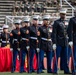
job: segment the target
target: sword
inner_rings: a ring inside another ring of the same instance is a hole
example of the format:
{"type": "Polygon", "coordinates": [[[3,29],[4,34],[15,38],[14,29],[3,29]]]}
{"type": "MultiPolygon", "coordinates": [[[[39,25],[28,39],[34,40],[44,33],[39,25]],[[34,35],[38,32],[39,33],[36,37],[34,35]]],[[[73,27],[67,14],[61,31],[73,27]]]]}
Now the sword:
{"type": "Polygon", "coordinates": [[[29,58],[30,54],[29,52],[30,50],[30,46],[28,46],[30,45],[26,46],[26,48],[28,52],[28,74],[30,70],[30,56],[29,58]]]}

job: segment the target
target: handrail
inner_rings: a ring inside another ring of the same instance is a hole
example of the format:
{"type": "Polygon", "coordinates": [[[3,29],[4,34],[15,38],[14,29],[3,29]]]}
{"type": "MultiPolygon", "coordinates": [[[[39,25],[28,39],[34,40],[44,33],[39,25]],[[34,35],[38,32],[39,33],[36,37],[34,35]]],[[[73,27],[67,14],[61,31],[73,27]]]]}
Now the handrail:
{"type": "MultiPolygon", "coordinates": [[[[6,18],[10,18],[8,19],[13,18],[22,18],[26,16],[6,16],[6,18]]],[[[52,16],[49,18],[59,18],[59,16],[55,17],[57,16],[52,16]]],[[[30,18],[32,17],[30,16],[29,16],[30,18]]],[[[69,18],[69,16],[66,17],[69,18]]]]}
{"type": "Polygon", "coordinates": [[[13,24],[13,20],[11,20],[7,15],[6,17],[6,23],[4,24],[7,24],[7,19],[9,19],[13,24]]]}
{"type": "Polygon", "coordinates": [[[60,4],[62,8],[62,0],[60,0],[60,4]]]}
{"type": "Polygon", "coordinates": [[[73,9],[75,9],[67,0],[63,0],[73,9]]]}
{"type": "Polygon", "coordinates": [[[72,16],[74,16],[74,9],[75,9],[67,0],[63,0],[72,8],[72,16]]]}

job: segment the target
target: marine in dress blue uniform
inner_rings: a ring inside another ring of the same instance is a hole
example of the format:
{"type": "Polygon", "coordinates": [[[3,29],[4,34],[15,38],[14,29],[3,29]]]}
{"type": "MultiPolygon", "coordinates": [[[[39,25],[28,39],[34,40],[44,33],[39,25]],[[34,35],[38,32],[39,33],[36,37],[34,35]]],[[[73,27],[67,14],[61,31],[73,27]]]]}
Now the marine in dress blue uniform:
{"type": "Polygon", "coordinates": [[[43,18],[43,27],[42,25],[39,29],[40,35],[40,40],[41,38],[40,43],[40,49],[39,56],[40,54],[39,59],[39,65],[38,70],[39,68],[39,73],[40,73],[44,72],[42,70],[42,62],[44,57],[44,53],[46,53],[47,61],[47,73],[52,73],[51,65],[52,57],[52,40],[51,35],[52,31],[49,25],[50,15],[44,15],[43,18]]]}
{"type": "Polygon", "coordinates": [[[33,22],[32,20],[33,24],[29,27],[30,39],[30,66],[29,64],[30,68],[29,72],[31,73],[34,72],[33,65],[33,58],[36,53],[36,57],[37,56],[37,52],[36,48],[37,50],[38,38],[37,32],[38,30],[38,23],[39,15],[34,15],[32,16],[33,18],[33,22]]]}
{"type": "MultiPolygon", "coordinates": [[[[43,26],[43,21],[42,20],[38,22],[38,26],[40,27],[43,26]]],[[[44,70],[45,69],[44,64],[44,59],[42,62],[42,69],[44,70]]],[[[42,18],[42,17],[41,16],[41,18],[42,18]]]]}
{"type": "Polygon", "coordinates": [[[17,19],[18,20],[14,20],[14,24],[16,28],[11,31],[10,36],[11,49],[13,49],[13,57],[12,64],[12,68],[11,72],[13,73],[15,71],[16,67],[16,60],[18,53],[19,55],[20,47],[20,38],[21,40],[20,31],[20,25],[21,21],[17,19]]]}
{"type": "Polygon", "coordinates": [[[61,55],[62,56],[61,60],[63,60],[63,64],[61,65],[63,65],[63,69],[65,74],[70,74],[67,61],[67,49],[68,51],[67,46],[67,37],[66,39],[67,35],[67,29],[65,24],[66,20],[65,17],[66,13],[66,9],[63,9],[63,7],[60,11],[60,19],[59,19],[55,21],[54,22],[53,27],[53,31],[52,36],[53,34],[53,40],[52,38],[53,42],[53,49],[56,50],[56,60],[57,60],[55,64],[54,73],[57,73],[58,67],[57,68],[58,63],[57,65],[58,61],[58,59],[61,55]]]}
{"type": "Polygon", "coordinates": [[[68,30],[69,42],[70,47],[72,47],[73,51],[72,50],[73,54],[72,52],[73,58],[73,70],[72,71],[73,75],[76,75],[76,8],[75,10],[74,14],[75,12],[74,17],[70,18],[68,28],[67,32],[68,30]]]}
{"type": "MultiPolygon", "coordinates": [[[[28,53],[27,45],[28,47],[29,45],[29,38],[30,34],[29,36],[29,30],[28,25],[29,27],[30,20],[29,16],[25,16],[22,21],[24,25],[24,27],[20,28],[21,38],[21,46],[20,44],[21,48],[20,55],[21,59],[20,68],[20,73],[25,72],[24,68],[25,62],[25,57],[28,53]]],[[[28,63],[28,65],[29,65],[29,64],[28,63]]]]}
{"type": "Polygon", "coordinates": [[[1,43],[1,47],[6,47],[4,46],[10,45],[10,33],[8,31],[9,26],[8,25],[4,25],[3,28],[3,33],[2,31],[0,35],[1,43]]]}

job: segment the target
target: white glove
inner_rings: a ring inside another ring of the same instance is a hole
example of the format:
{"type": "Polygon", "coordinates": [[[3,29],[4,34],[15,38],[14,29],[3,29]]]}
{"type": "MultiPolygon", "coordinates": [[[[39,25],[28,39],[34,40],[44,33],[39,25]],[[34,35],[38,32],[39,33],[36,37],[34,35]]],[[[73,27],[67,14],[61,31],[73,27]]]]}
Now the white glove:
{"type": "Polygon", "coordinates": [[[27,52],[29,50],[30,46],[26,46],[27,52]]]}
{"type": "Polygon", "coordinates": [[[13,48],[10,48],[10,51],[13,51],[13,48]]]}
{"type": "Polygon", "coordinates": [[[73,45],[73,42],[71,41],[70,40],[69,44],[72,48],[73,45]]]}
{"type": "Polygon", "coordinates": [[[56,44],[53,44],[53,50],[56,50],[56,44]]]}
{"type": "Polygon", "coordinates": [[[17,48],[18,51],[20,51],[20,48],[17,48]]]}
{"type": "Polygon", "coordinates": [[[37,52],[40,52],[40,49],[38,48],[36,48],[37,52]]]}

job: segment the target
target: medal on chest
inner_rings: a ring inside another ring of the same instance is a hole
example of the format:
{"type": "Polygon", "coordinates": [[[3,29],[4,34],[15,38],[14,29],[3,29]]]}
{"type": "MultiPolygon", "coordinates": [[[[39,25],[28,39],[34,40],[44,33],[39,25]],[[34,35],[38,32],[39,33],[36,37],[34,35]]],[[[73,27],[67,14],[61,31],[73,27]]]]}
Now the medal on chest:
{"type": "Polygon", "coordinates": [[[52,33],[52,28],[50,28],[49,27],[48,32],[52,33]]]}

